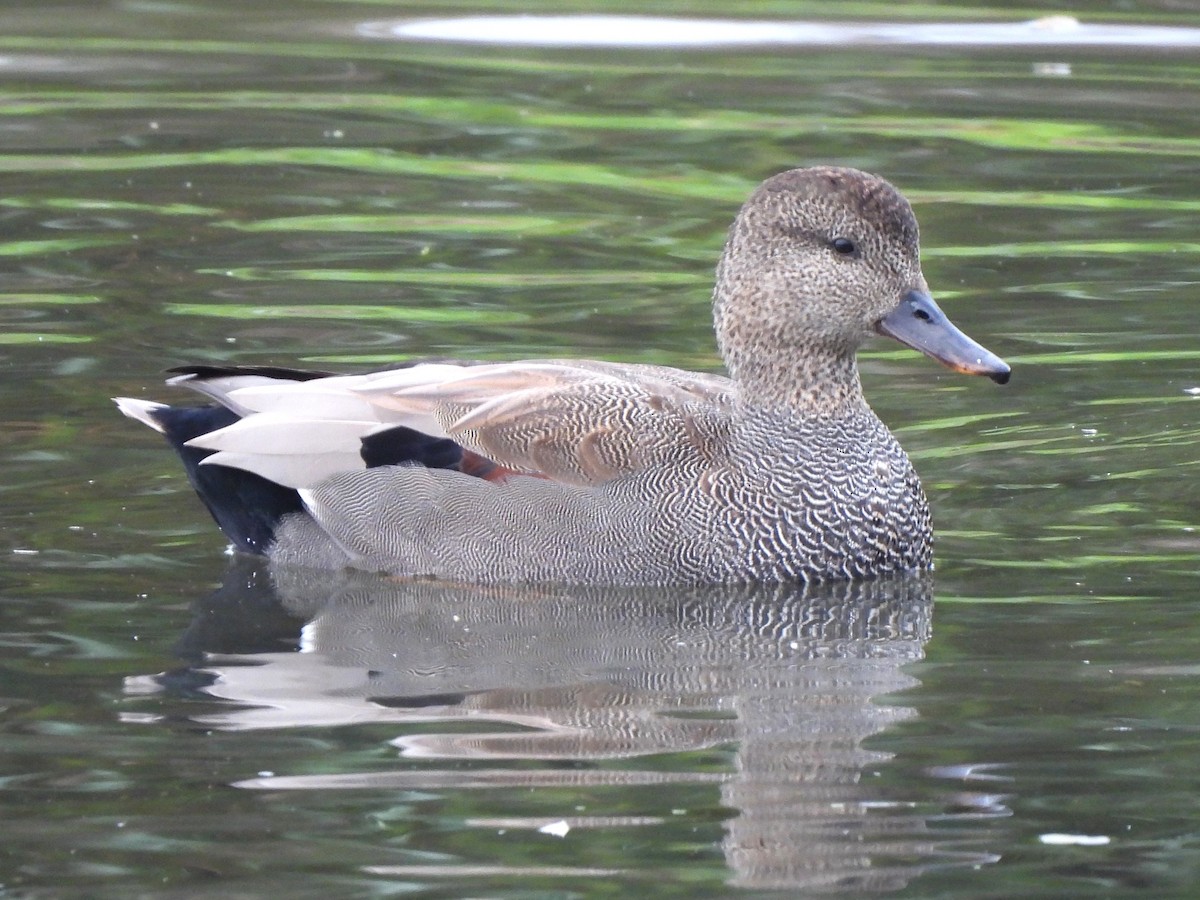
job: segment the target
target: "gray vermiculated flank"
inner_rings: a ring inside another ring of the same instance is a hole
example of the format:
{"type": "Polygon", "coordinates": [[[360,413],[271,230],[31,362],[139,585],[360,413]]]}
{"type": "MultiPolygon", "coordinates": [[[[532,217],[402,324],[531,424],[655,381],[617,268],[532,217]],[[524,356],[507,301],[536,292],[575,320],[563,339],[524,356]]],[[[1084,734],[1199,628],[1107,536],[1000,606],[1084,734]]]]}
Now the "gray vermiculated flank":
{"type": "MultiPolygon", "coordinates": [[[[727,400],[684,410],[685,431],[661,432],[624,421],[637,406],[613,405],[583,389],[572,405],[556,410],[568,435],[577,416],[579,433],[593,436],[586,458],[592,469],[611,467],[612,477],[589,485],[521,477],[495,484],[450,471],[386,466],[328,478],[304,494],[309,514],[285,519],[270,555],[278,563],[327,567],[346,564],[400,574],[478,581],[548,581],[638,583],[821,580],[861,577],[930,566],[932,536],[927,501],[905,452],[863,399],[854,355],[908,289],[926,289],[919,263],[917,223],[907,202],[883,179],[846,169],[808,169],[783,173],[762,184],[737,215],[717,270],[714,309],[717,338],[732,379],[727,400]],[[605,448],[596,418],[618,435],[628,431],[643,445],[605,448]],[[835,236],[853,239],[857,252],[850,258],[829,249],[835,236]]],[[[572,448],[548,444],[537,451],[570,470],[572,448]]],[[[519,418],[494,437],[506,447],[521,442],[519,418]]],[[[486,450],[488,434],[470,435],[486,450]]]]}

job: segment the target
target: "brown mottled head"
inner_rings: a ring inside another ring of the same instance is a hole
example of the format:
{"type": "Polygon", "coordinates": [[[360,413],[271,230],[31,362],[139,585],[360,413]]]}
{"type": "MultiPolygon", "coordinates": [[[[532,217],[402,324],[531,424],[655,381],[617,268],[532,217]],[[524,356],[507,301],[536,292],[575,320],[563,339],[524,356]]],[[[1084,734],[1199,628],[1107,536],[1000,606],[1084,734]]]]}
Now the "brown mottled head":
{"type": "Polygon", "coordinates": [[[896,323],[906,300],[918,295],[932,302],[920,265],[918,226],[910,204],[890,183],[874,175],[848,168],[818,167],[786,171],[763,182],[745,203],[732,226],[717,271],[714,310],[718,340],[732,375],[744,385],[743,396],[758,395],[774,406],[781,402],[824,408],[862,403],[854,357],[859,346],[876,333],[884,332],[965,372],[972,369],[931,352],[918,329],[880,327],[883,322],[896,323]]]}
{"type": "Polygon", "coordinates": [[[776,205],[783,219],[782,226],[805,227],[808,217],[796,215],[795,203],[800,200],[809,206],[810,213],[818,207],[841,207],[850,215],[841,222],[846,228],[850,226],[849,216],[857,218],[883,233],[887,238],[915,251],[919,241],[918,224],[909,202],[886,180],[858,170],[830,167],[817,167],[786,171],[767,180],[756,191],[752,203],[760,194],[767,195],[759,203],[776,205]]]}

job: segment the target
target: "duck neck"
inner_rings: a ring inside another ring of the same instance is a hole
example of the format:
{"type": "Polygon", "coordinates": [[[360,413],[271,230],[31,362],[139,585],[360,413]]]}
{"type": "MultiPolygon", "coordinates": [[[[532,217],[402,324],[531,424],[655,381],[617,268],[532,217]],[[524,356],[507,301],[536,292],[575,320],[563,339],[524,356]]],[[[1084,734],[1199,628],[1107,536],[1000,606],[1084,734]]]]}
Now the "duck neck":
{"type": "Polygon", "coordinates": [[[766,354],[727,354],[726,359],[731,376],[737,386],[738,406],[749,414],[757,411],[792,418],[841,418],[862,412],[868,408],[863,394],[854,352],[849,350],[799,346],[785,359],[766,354]]]}

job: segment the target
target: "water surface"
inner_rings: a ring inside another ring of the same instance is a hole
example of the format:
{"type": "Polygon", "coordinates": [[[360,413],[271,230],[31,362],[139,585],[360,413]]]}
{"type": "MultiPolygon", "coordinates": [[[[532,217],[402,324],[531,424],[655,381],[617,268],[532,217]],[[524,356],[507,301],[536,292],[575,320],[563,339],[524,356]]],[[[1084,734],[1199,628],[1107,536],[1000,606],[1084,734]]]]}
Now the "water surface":
{"type": "MultiPolygon", "coordinates": [[[[1190,896],[1198,865],[1195,465],[1198,434],[1197,62],[1192,17],[1159,3],[1126,14],[1097,3],[1072,6],[1077,23],[1022,24],[1059,8],[855,6],[837,23],[821,5],[745,3],[741,22],[843,35],[833,41],[579,47],[402,39],[395,22],[530,12],[501,0],[469,8],[349,2],[8,4],[0,15],[0,350],[8,389],[0,397],[3,687],[0,884],[18,896],[790,896],[1190,896]],[[581,355],[717,370],[708,313],[712,266],[735,208],[763,176],[823,161],[884,173],[915,202],[930,287],[957,324],[1015,365],[1010,386],[957,376],[896,345],[872,344],[862,361],[867,396],[911,452],[931,496],[939,538],[936,577],[814,591],[487,591],[348,578],[289,582],[234,561],[167,452],[108,404],[115,393],[168,400],[160,370],[181,362],[231,361],[353,368],[433,354],[486,358],[581,355]],[[979,41],[970,35],[1020,33],[1038,40],[979,41]]],[[[701,2],[642,4],[646,15],[719,20],[725,7],[701,2]]],[[[629,13],[617,4],[560,4],[535,13],[629,13]]]]}

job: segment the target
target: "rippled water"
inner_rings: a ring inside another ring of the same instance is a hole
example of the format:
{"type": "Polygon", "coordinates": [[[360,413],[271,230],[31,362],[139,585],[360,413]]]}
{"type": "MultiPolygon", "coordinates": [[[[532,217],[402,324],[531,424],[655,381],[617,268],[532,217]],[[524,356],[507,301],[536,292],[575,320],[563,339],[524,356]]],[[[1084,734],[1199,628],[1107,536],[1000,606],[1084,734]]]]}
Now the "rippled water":
{"type": "MultiPolygon", "coordinates": [[[[1200,435],[1197,323],[1200,82],[1193,17],[1162,2],[1127,14],[1089,3],[1032,25],[1003,7],[855,6],[837,23],[822,5],[746,3],[714,47],[709,28],[724,4],[644,3],[644,13],[697,20],[666,30],[650,21],[504,19],[483,29],[457,18],[531,11],[501,0],[468,8],[341,2],[196,3],[8,3],[0,13],[0,411],[1,664],[0,891],[18,896],[731,896],[883,893],[917,897],[1191,895],[1198,872],[1196,521],[1192,480],[1200,435]],[[873,345],[862,360],[867,395],[912,453],[931,496],[939,536],[937,577],[813,591],[520,591],[387,583],[357,576],[276,583],[252,565],[232,560],[168,453],[108,404],[114,393],[168,399],[159,371],[178,362],[226,361],[348,367],[434,354],[502,359],[564,354],[717,368],[708,315],[711,269],[733,211],[762,176],[815,161],[854,165],[887,175],[915,202],[932,289],[960,326],[1015,365],[1010,386],[956,376],[895,345],[873,345]],[[404,33],[411,19],[434,20],[450,43],[404,33]]],[[[631,12],[624,4],[560,4],[535,13],[631,12]]]]}

